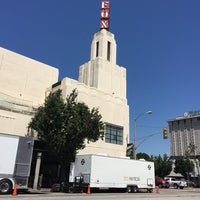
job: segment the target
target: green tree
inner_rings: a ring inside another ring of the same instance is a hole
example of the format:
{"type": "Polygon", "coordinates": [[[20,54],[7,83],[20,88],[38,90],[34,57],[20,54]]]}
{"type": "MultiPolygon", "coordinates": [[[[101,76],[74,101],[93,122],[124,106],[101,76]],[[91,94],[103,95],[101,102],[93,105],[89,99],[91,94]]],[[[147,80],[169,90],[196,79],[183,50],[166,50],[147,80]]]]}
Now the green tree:
{"type": "Polygon", "coordinates": [[[168,154],[164,154],[162,158],[161,155],[157,156],[153,156],[150,158],[154,161],[155,167],[155,175],[159,177],[163,178],[168,175],[169,175],[172,169],[172,163],[171,159],[166,155],[168,154]]]}
{"type": "Polygon", "coordinates": [[[57,156],[64,171],[67,171],[67,166],[68,168],[70,162],[74,161],[75,156],[78,150],[84,149],[86,145],[86,142],[94,142],[101,138],[102,140],[104,136],[103,128],[104,130],[104,125],[102,121],[101,122],[102,117],[99,113],[98,109],[96,108],[89,109],[87,105],[83,103],[77,102],[77,96],[78,94],[76,90],[73,90],[71,94],[67,97],[65,102],[63,99],[61,90],[51,93],[46,99],[44,105],[39,108],[35,115],[32,119],[28,126],[28,132],[33,130],[37,132],[38,139],[46,143],[50,151],[55,153],[56,157],[57,156]]]}
{"type": "Polygon", "coordinates": [[[149,155],[145,153],[139,152],[141,153],[137,153],[137,157],[136,155],[137,159],[145,159],[147,161],[151,161],[151,159],[149,155]]]}
{"type": "Polygon", "coordinates": [[[194,163],[187,158],[188,159],[180,158],[178,159],[176,159],[175,164],[174,172],[176,173],[180,173],[181,174],[187,179],[189,179],[189,175],[192,171],[193,173],[194,167],[194,163]]]}
{"type": "Polygon", "coordinates": [[[194,144],[190,143],[185,153],[185,156],[188,157],[194,156],[195,158],[195,154],[196,146],[194,144]]]}

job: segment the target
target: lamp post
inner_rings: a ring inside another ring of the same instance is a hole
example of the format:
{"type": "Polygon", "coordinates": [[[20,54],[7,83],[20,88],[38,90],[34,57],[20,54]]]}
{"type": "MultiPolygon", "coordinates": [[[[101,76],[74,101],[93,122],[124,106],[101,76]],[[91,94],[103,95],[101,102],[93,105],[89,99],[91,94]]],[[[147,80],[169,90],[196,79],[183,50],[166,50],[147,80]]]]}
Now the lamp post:
{"type": "Polygon", "coordinates": [[[152,114],[152,111],[146,111],[148,112],[140,113],[134,120],[134,139],[133,152],[133,156],[136,161],[136,125],[137,119],[141,116],[145,114],[152,114]]]}

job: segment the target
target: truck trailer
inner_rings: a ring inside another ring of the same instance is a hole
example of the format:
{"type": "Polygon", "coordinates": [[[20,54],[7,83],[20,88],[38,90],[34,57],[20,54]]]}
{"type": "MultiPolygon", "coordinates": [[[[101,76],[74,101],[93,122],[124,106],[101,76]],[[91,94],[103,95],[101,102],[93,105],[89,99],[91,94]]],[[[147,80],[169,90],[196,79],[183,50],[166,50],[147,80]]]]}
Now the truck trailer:
{"type": "Polygon", "coordinates": [[[127,157],[113,157],[101,155],[77,155],[73,164],[72,162],[70,167],[69,182],[69,191],[76,191],[78,190],[83,191],[87,191],[88,186],[91,190],[96,189],[105,189],[116,190],[120,191],[121,190],[126,191],[129,193],[138,191],[144,189],[151,193],[155,187],[155,182],[154,163],[143,160],[133,160],[127,157]]]}
{"type": "Polygon", "coordinates": [[[32,156],[34,141],[35,140],[31,137],[24,137],[5,134],[0,133],[0,194],[7,194],[11,193],[16,185],[17,185],[17,189],[28,189],[28,179],[30,172],[32,156]]]}

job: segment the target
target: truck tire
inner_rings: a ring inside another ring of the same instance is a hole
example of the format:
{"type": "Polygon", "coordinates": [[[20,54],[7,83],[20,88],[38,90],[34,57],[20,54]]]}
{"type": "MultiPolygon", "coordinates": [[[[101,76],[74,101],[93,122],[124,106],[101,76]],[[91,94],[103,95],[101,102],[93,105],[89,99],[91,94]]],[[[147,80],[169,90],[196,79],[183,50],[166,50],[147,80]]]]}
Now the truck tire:
{"type": "Polygon", "coordinates": [[[138,189],[137,186],[133,186],[132,188],[132,192],[135,193],[137,193],[138,189]]]}
{"type": "Polygon", "coordinates": [[[130,193],[132,192],[132,187],[131,186],[127,186],[127,192],[130,193]]]}
{"type": "Polygon", "coordinates": [[[12,184],[10,180],[4,179],[5,180],[1,180],[0,183],[0,194],[10,194],[12,190],[12,184]]]}
{"type": "Polygon", "coordinates": [[[146,192],[152,193],[153,191],[153,189],[151,188],[146,190],[148,191],[146,192]]]}
{"type": "Polygon", "coordinates": [[[176,189],[180,188],[179,187],[177,183],[176,183],[172,186],[176,189]]]}
{"type": "Polygon", "coordinates": [[[167,182],[166,181],[165,188],[170,188],[170,184],[167,182]]]}

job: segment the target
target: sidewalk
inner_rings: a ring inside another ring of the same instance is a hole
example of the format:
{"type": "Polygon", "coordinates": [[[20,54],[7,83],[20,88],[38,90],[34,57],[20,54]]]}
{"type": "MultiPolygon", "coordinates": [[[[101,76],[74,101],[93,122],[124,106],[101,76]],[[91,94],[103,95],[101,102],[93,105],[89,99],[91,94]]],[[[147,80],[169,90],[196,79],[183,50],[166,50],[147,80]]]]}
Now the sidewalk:
{"type": "Polygon", "coordinates": [[[38,189],[28,188],[28,193],[34,194],[38,194],[49,193],[51,192],[51,188],[44,188],[38,189]]]}

